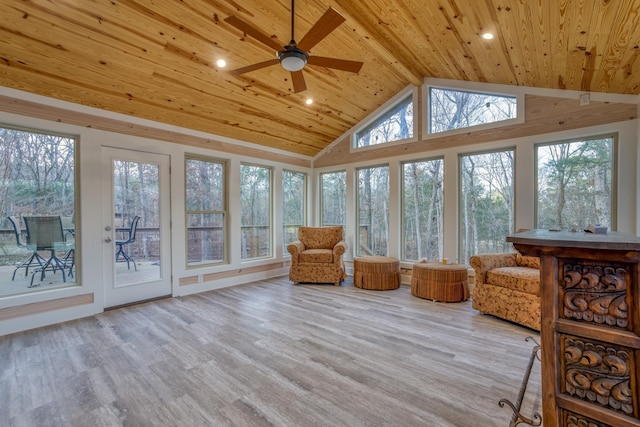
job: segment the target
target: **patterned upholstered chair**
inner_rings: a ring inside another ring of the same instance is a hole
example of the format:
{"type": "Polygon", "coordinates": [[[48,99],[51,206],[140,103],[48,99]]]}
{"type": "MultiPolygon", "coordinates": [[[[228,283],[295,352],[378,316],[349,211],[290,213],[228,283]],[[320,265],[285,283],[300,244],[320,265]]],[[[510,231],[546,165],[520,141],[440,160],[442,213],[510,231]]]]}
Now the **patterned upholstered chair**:
{"type": "Polygon", "coordinates": [[[478,255],[470,257],[470,264],[475,270],[475,283],[472,299],[472,307],[480,312],[493,315],[528,327],[540,331],[540,261],[538,257],[528,257],[517,252],[513,253],[486,254],[478,255]]]}
{"type": "Polygon", "coordinates": [[[296,284],[301,282],[320,283],[334,283],[337,287],[346,276],[343,259],[342,258],[347,248],[346,244],[343,240],[343,226],[333,226],[331,227],[299,227],[298,234],[298,240],[291,243],[286,247],[291,256],[291,264],[289,279],[296,284]]]}

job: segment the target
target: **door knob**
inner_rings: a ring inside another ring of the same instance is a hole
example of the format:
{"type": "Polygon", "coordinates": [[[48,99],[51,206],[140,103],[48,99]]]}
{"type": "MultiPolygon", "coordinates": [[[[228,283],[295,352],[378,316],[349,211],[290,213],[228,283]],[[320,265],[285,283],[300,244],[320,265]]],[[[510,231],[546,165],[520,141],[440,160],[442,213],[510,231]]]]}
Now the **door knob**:
{"type": "Polygon", "coordinates": [[[113,240],[109,237],[107,237],[103,240],[107,243],[109,243],[113,240]]]}
{"type": "Polygon", "coordinates": [[[104,230],[107,231],[111,231],[112,229],[112,227],[108,225],[106,226],[105,226],[104,230]]]}

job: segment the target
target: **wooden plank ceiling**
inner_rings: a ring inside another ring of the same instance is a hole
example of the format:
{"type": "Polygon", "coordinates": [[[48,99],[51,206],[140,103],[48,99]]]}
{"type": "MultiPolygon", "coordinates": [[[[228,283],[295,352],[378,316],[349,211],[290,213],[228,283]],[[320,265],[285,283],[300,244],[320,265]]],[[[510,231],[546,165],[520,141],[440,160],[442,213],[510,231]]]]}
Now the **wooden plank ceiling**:
{"type": "Polygon", "coordinates": [[[312,157],[408,84],[420,85],[424,76],[468,81],[627,94],[640,94],[640,0],[366,0],[299,0],[295,5],[295,36],[298,41],[331,6],[341,13],[347,20],[310,50],[313,55],[361,61],[365,64],[358,74],[307,65],[303,71],[308,90],[294,94],[290,74],[278,64],[237,76],[228,71],[274,58],[274,50],[223,21],[233,15],[285,44],[291,34],[291,0],[191,0],[173,1],[143,0],[0,0],[0,85],[94,107],[243,140],[312,157]],[[479,36],[488,30],[497,36],[488,42],[479,36]],[[226,59],[228,66],[224,69],[216,68],[216,59],[226,59]],[[304,103],[307,97],[315,100],[309,107],[304,103]]]}

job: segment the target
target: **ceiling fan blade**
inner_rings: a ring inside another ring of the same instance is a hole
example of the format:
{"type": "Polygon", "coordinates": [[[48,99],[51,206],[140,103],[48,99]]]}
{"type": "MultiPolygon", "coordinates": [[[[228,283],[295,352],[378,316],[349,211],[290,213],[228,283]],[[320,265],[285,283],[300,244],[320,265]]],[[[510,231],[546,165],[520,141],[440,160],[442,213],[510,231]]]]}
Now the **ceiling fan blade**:
{"type": "Polygon", "coordinates": [[[329,8],[325,13],[314,25],[300,41],[297,45],[302,51],[309,51],[319,42],[345,21],[345,19],[339,12],[332,8],[329,8]]]}
{"type": "Polygon", "coordinates": [[[269,36],[245,22],[235,16],[230,16],[226,18],[225,17],[224,21],[238,29],[257,40],[270,47],[277,51],[283,50],[284,44],[277,39],[269,36]]]}
{"type": "Polygon", "coordinates": [[[245,73],[263,68],[280,63],[279,62],[279,59],[276,58],[269,60],[243,67],[230,71],[230,73],[236,75],[240,75],[245,73]]]}
{"type": "Polygon", "coordinates": [[[363,63],[361,62],[334,58],[315,56],[310,55],[308,59],[308,64],[311,65],[323,66],[323,67],[345,71],[354,73],[358,73],[363,65],[363,63]]]}
{"type": "Polygon", "coordinates": [[[296,93],[301,92],[306,90],[307,89],[304,77],[302,71],[294,71],[296,72],[291,72],[292,81],[295,94],[296,93]]]}

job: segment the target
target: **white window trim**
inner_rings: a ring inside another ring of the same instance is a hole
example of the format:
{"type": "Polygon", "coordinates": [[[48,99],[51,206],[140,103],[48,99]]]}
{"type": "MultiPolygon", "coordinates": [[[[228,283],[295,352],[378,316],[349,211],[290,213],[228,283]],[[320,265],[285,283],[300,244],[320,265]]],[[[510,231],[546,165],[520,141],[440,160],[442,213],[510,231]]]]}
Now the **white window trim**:
{"type": "Polygon", "coordinates": [[[417,87],[411,85],[401,91],[378,108],[359,123],[353,130],[350,140],[350,153],[372,150],[419,141],[418,140],[418,122],[419,117],[418,109],[419,91],[417,87]],[[378,119],[386,114],[389,110],[393,108],[401,101],[410,95],[411,94],[413,105],[413,137],[389,142],[372,145],[364,147],[357,147],[357,134],[362,130],[378,119]]]}
{"type": "MultiPolygon", "coordinates": [[[[354,171],[355,195],[355,208],[356,216],[355,214],[356,225],[354,247],[353,253],[355,257],[364,256],[369,256],[365,254],[359,254],[360,244],[360,215],[359,215],[361,203],[360,202],[359,173],[364,170],[371,169],[387,168],[387,172],[390,179],[391,175],[391,165],[387,162],[382,164],[378,164],[356,167],[354,171]]],[[[389,206],[389,211],[387,215],[387,253],[383,256],[389,256],[389,248],[391,235],[389,215],[393,207],[389,206]]],[[[387,188],[389,200],[391,196],[391,184],[389,181],[389,187],[387,188]]]]}
{"type": "MultiPolygon", "coordinates": [[[[270,217],[269,222],[270,231],[269,235],[270,247],[270,254],[265,256],[243,259],[240,255],[240,263],[245,265],[253,263],[257,261],[276,259],[275,236],[275,226],[277,228],[274,209],[276,209],[274,201],[274,193],[275,171],[274,167],[258,163],[250,162],[240,162],[240,168],[244,166],[268,169],[270,171],[269,182],[270,187],[269,190],[269,198],[270,202],[269,213],[270,217]]],[[[242,247],[240,243],[239,247],[241,251],[242,247]]],[[[241,228],[242,226],[241,221],[239,221],[241,228]]]]}
{"type": "MultiPolygon", "coordinates": [[[[281,195],[282,199],[280,200],[284,200],[284,173],[300,174],[304,175],[305,179],[304,186],[303,215],[303,224],[298,227],[307,227],[309,223],[308,219],[309,219],[308,211],[309,191],[310,186],[309,183],[310,180],[309,175],[306,171],[300,171],[292,169],[283,168],[281,173],[282,179],[281,181],[282,185],[281,195]]],[[[290,258],[291,256],[287,251],[287,247],[283,243],[283,257],[287,257],[290,258]]],[[[284,210],[283,210],[281,214],[281,224],[280,229],[282,229],[284,225],[284,210]]],[[[285,207],[282,203],[282,210],[285,207]]],[[[284,234],[282,239],[284,242],[284,234]]]]}
{"type": "MultiPolygon", "coordinates": [[[[400,178],[399,182],[400,188],[400,198],[399,202],[400,210],[400,214],[398,223],[400,228],[400,247],[398,252],[401,262],[410,263],[414,263],[419,260],[410,260],[406,258],[406,244],[404,231],[405,221],[405,211],[406,191],[404,177],[404,167],[408,164],[425,162],[438,161],[442,161],[442,183],[443,215],[443,225],[444,223],[444,177],[445,155],[436,155],[438,156],[413,159],[414,158],[403,160],[399,162],[399,168],[400,178]]],[[[441,232],[443,247],[444,250],[444,230],[443,228],[441,232]]]]}
{"type": "Polygon", "coordinates": [[[462,255],[464,234],[462,230],[462,192],[463,181],[462,177],[463,167],[462,162],[463,158],[473,156],[495,153],[501,153],[511,151],[513,152],[513,173],[512,173],[513,199],[514,215],[513,222],[510,226],[514,231],[517,223],[517,195],[515,191],[517,183],[517,159],[518,153],[517,146],[513,145],[505,145],[505,146],[482,150],[483,149],[466,152],[459,152],[457,162],[457,203],[458,207],[457,218],[457,232],[458,236],[457,243],[457,252],[456,256],[459,261],[463,259],[462,255]]]}
{"type": "Polygon", "coordinates": [[[538,150],[542,147],[554,145],[572,143],[593,140],[611,138],[612,140],[611,165],[612,169],[611,174],[611,190],[610,213],[610,224],[607,224],[609,231],[618,231],[618,195],[619,191],[618,182],[619,164],[618,160],[619,152],[619,132],[615,131],[610,133],[596,134],[552,141],[541,142],[533,144],[533,157],[534,189],[533,193],[534,199],[533,223],[535,227],[539,227],[539,218],[538,214],[539,204],[539,175],[538,150]]]}
{"type": "MultiPolygon", "coordinates": [[[[321,226],[328,226],[324,222],[323,211],[324,213],[324,205],[323,182],[322,177],[327,174],[344,173],[345,177],[346,187],[349,187],[347,182],[348,178],[347,169],[339,169],[337,170],[329,169],[325,171],[319,171],[316,176],[317,176],[317,188],[318,194],[317,213],[318,217],[317,223],[321,226]]],[[[345,203],[349,203],[349,198],[348,194],[347,194],[345,203]]],[[[349,218],[345,218],[345,222],[347,222],[349,218]]],[[[346,223],[342,227],[346,229],[346,223]]],[[[345,192],[349,189],[345,188],[345,192]]]]}
{"type": "Polygon", "coordinates": [[[228,187],[228,161],[221,158],[191,153],[185,153],[183,157],[184,165],[184,192],[185,202],[183,208],[185,221],[184,226],[185,243],[184,254],[185,258],[184,263],[184,267],[186,271],[230,264],[228,244],[224,244],[224,252],[222,260],[190,265],[188,262],[188,230],[187,223],[188,215],[196,213],[221,213],[224,217],[224,232],[225,240],[228,240],[229,226],[229,203],[228,196],[229,192],[228,187]],[[187,194],[187,162],[190,160],[203,161],[213,163],[217,163],[222,164],[223,168],[224,182],[223,195],[224,193],[224,209],[220,211],[215,210],[198,212],[187,210],[186,198],[187,194]]]}
{"type": "Polygon", "coordinates": [[[525,92],[522,87],[503,85],[436,79],[425,79],[425,83],[422,88],[422,120],[424,124],[421,136],[423,140],[427,140],[497,128],[525,123],[525,92]],[[435,133],[430,133],[429,128],[430,106],[429,93],[431,87],[439,89],[473,92],[491,95],[516,97],[516,118],[441,132],[435,133]]]}

